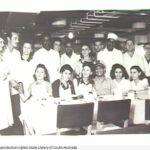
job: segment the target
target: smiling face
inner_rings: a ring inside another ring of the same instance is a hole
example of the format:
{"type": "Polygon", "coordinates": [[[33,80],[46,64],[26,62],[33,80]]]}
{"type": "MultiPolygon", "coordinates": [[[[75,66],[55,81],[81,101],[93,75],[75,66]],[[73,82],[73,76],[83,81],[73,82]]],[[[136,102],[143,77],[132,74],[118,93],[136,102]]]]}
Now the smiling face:
{"type": "Polygon", "coordinates": [[[107,43],[107,47],[108,51],[112,51],[114,49],[115,43],[114,42],[116,41],[112,40],[108,40],[107,43]]]}
{"type": "Polygon", "coordinates": [[[72,44],[71,43],[67,43],[66,45],[66,49],[64,50],[66,50],[66,54],[70,56],[71,55],[73,51],[72,44]]]}
{"type": "Polygon", "coordinates": [[[36,80],[44,80],[45,75],[46,77],[45,70],[42,68],[40,67],[36,69],[35,74],[36,80]]]}
{"type": "Polygon", "coordinates": [[[139,77],[141,74],[141,72],[139,72],[135,69],[131,69],[130,73],[131,71],[131,77],[134,81],[135,80],[139,79],[139,77]]]}
{"type": "Polygon", "coordinates": [[[70,80],[71,78],[72,72],[71,74],[70,70],[64,70],[62,73],[62,79],[66,82],[70,80]]]}
{"type": "Polygon", "coordinates": [[[114,74],[115,74],[115,78],[118,79],[122,79],[123,75],[123,73],[121,69],[120,68],[116,68],[114,74]]]}
{"type": "Polygon", "coordinates": [[[83,57],[85,57],[89,56],[89,55],[91,51],[87,45],[83,45],[82,48],[82,49],[81,53],[83,57]]]}
{"type": "Polygon", "coordinates": [[[13,48],[16,48],[18,46],[19,40],[19,34],[14,32],[11,33],[12,35],[10,39],[10,43],[13,48]]]}
{"type": "Polygon", "coordinates": [[[134,51],[135,47],[133,41],[132,40],[128,40],[126,43],[126,47],[127,51],[134,51]]]}
{"type": "Polygon", "coordinates": [[[4,49],[4,41],[1,37],[0,39],[0,51],[1,53],[4,49]]]}
{"type": "Polygon", "coordinates": [[[96,76],[101,77],[105,75],[106,69],[105,68],[101,66],[97,66],[95,70],[96,76]]]}
{"type": "Polygon", "coordinates": [[[32,51],[32,45],[29,43],[24,43],[23,46],[23,54],[26,55],[30,55],[30,54],[32,51]]]}
{"type": "Polygon", "coordinates": [[[50,40],[49,36],[44,36],[43,38],[42,45],[46,50],[50,50],[51,46],[50,40]]]}
{"type": "Polygon", "coordinates": [[[59,41],[54,41],[53,45],[53,49],[59,52],[61,48],[61,42],[59,41]]]}
{"type": "Polygon", "coordinates": [[[103,51],[104,45],[101,41],[96,41],[94,46],[96,51],[96,52],[100,52],[102,49],[103,51]]]}
{"type": "Polygon", "coordinates": [[[89,78],[92,74],[91,68],[88,66],[84,66],[82,72],[83,78],[89,78]]]}

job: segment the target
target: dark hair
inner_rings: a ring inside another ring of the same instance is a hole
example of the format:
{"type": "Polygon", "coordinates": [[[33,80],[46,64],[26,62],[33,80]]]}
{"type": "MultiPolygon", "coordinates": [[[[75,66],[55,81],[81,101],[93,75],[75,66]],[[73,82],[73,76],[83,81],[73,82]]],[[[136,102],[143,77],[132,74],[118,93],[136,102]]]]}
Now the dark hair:
{"type": "Polygon", "coordinates": [[[126,45],[128,41],[132,41],[134,45],[135,43],[133,39],[128,39],[125,41],[126,45]]]}
{"type": "Polygon", "coordinates": [[[12,37],[12,33],[15,33],[20,34],[18,31],[14,30],[12,31],[8,31],[7,33],[7,37],[11,38],[12,37]]]}
{"type": "Polygon", "coordinates": [[[93,43],[100,42],[104,44],[106,40],[107,39],[97,38],[93,41],[95,42],[93,43]]]}
{"type": "Polygon", "coordinates": [[[73,69],[72,68],[69,64],[66,64],[62,66],[60,70],[60,73],[62,73],[66,70],[68,70],[72,73],[73,73],[73,69]]]}
{"type": "Polygon", "coordinates": [[[30,41],[26,41],[22,43],[21,58],[23,61],[22,55],[23,57],[23,47],[25,43],[27,43],[31,45],[32,52],[31,52],[29,57],[27,61],[30,61],[32,59],[33,55],[33,43],[30,41]]]}
{"type": "MultiPolygon", "coordinates": [[[[146,78],[146,76],[142,69],[138,66],[133,66],[130,68],[130,72],[132,69],[136,69],[138,72],[142,72],[141,73],[139,77],[139,80],[144,80],[142,79],[146,78]]],[[[131,76],[131,82],[133,80],[131,76]]]]}
{"type": "Polygon", "coordinates": [[[83,67],[87,66],[92,70],[90,71],[94,72],[94,64],[91,62],[84,62],[82,68],[85,68],[83,67]]]}
{"type": "MultiPolygon", "coordinates": [[[[88,66],[91,70],[93,74],[89,76],[89,80],[91,84],[93,81],[92,80],[94,76],[94,64],[91,62],[84,62],[84,64],[82,66],[83,69],[85,66],[88,66]]],[[[83,74],[82,77],[83,79],[83,74]]]]}
{"type": "Polygon", "coordinates": [[[82,48],[83,46],[87,46],[89,49],[90,50],[92,51],[89,53],[89,57],[93,58],[91,57],[93,57],[93,53],[92,49],[89,44],[82,44],[81,49],[80,57],[83,58],[82,52],[82,48]]]}
{"type": "Polygon", "coordinates": [[[52,41],[53,45],[55,41],[59,41],[61,43],[62,42],[61,39],[57,38],[54,38],[52,41]]]}
{"type": "Polygon", "coordinates": [[[122,77],[126,78],[124,79],[129,79],[129,76],[125,68],[125,67],[120,64],[114,64],[112,67],[110,74],[111,78],[113,79],[117,78],[115,76],[115,70],[119,68],[120,69],[121,69],[123,74],[122,77]]]}
{"type": "MultiPolygon", "coordinates": [[[[46,77],[45,75],[44,80],[50,82],[49,75],[48,71],[44,64],[38,64],[35,70],[35,73],[36,72],[38,68],[43,68],[45,72],[45,73],[46,77]]],[[[34,72],[33,78],[34,76],[35,82],[37,79],[35,75],[35,74],[34,72]]]]}

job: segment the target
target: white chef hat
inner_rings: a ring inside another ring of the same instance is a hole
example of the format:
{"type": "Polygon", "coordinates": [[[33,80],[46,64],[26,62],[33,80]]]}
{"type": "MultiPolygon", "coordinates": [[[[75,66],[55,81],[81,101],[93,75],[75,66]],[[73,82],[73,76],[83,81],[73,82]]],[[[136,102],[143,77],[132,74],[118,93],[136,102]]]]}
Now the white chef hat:
{"type": "Polygon", "coordinates": [[[107,37],[107,39],[112,39],[117,40],[118,38],[118,36],[114,33],[109,33],[107,37]]]}

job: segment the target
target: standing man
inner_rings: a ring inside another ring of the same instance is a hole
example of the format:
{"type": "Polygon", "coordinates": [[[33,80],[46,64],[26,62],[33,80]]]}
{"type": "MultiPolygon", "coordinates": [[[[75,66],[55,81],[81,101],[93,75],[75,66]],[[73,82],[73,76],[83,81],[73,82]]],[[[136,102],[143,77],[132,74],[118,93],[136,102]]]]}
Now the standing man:
{"type": "Polygon", "coordinates": [[[146,43],[144,46],[145,55],[144,56],[144,66],[145,70],[144,70],[146,75],[148,79],[149,84],[150,86],[150,43],[146,43]]]}
{"type": "Polygon", "coordinates": [[[59,78],[60,62],[60,57],[58,51],[51,49],[50,37],[48,35],[44,35],[42,39],[42,48],[36,51],[33,57],[33,62],[35,67],[39,64],[44,64],[48,70],[48,72],[50,77],[50,81],[51,83],[57,79],[59,78]]]}
{"type": "Polygon", "coordinates": [[[60,55],[62,54],[61,49],[61,41],[59,39],[55,39],[53,43],[53,50],[57,51],[60,55]]]}
{"type": "Polygon", "coordinates": [[[101,39],[96,39],[94,42],[94,51],[96,55],[96,59],[97,61],[97,56],[101,54],[100,53],[104,51],[105,47],[105,44],[103,40],[101,39]]]}
{"type": "Polygon", "coordinates": [[[81,57],[74,52],[72,42],[68,41],[67,41],[65,45],[65,52],[61,57],[61,66],[66,65],[64,64],[69,64],[73,69],[74,70],[75,70],[77,63],[80,58],[81,57]]]}
{"type": "Polygon", "coordinates": [[[129,75],[130,73],[130,68],[135,65],[139,66],[143,71],[145,70],[144,66],[144,62],[143,57],[135,53],[135,45],[133,41],[131,40],[127,40],[126,43],[126,47],[127,51],[126,52],[123,56],[123,62],[124,66],[126,69],[129,75]]]}
{"type": "Polygon", "coordinates": [[[109,77],[110,77],[110,71],[113,65],[117,63],[119,64],[123,64],[123,57],[121,51],[117,50],[115,47],[115,43],[118,37],[117,35],[113,33],[109,33],[108,36],[107,40],[106,49],[103,50],[105,51],[100,51],[102,52],[98,53],[97,59],[104,62],[106,66],[107,70],[106,71],[106,76],[109,77]]]}
{"type": "Polygon", "coordinates": [[[23,128],[19,118],[21,112],[20,103],[20,97],[17,90],[15,89],[17,86],[17,82],[19,78],[18,77],[19,71],[18,69],[20,64],[21,56],[19,51],[17,50],[19,41],[19,33],[15,32],[9,32],[8,35],[7,39],[8,41],[7,47],[4,53],[4,60],[8,66],[10,70],[10,79],[11,77],[10,86],[11,98],[12,104],[12,108],[13,114],[14,124],[12,128],[12,134],[17,135],[22,135],[23,133],[23,128]]]}

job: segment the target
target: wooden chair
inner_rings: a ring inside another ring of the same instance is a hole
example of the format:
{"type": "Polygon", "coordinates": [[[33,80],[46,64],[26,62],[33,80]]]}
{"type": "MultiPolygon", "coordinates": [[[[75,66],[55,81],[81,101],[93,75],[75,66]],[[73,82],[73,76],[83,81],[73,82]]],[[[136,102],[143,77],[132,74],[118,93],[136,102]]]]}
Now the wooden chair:
{"type": "Polygon", "coordinates": [[[96,133],[97,131],[97,130],[101,130],[105,123],[106,124],[113,124],[113,125],[117,123],[115,122],[121,121],[125,122],[124,123],[123,127],[128,127],[128,123],[129,115],[130,110],[131,100],[127,99],[128,100],[124,100],[108,101],[99,101],[98,103],[98,107],[97,122],[97,126],[96,133]]]}
{"type": "Polygon", "coordinates": [[[93,119],[93,113],[94,103],[88,103],[84,104],[79,104],[63,105],[58,105],[57,118],[57,135],[59,135],[61,134],[60,129],[65,128],[81,128],[87,126],[88,126],[87,133],[87,134],[91,134],[92,123],[93,119]]]}

